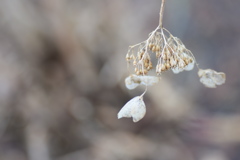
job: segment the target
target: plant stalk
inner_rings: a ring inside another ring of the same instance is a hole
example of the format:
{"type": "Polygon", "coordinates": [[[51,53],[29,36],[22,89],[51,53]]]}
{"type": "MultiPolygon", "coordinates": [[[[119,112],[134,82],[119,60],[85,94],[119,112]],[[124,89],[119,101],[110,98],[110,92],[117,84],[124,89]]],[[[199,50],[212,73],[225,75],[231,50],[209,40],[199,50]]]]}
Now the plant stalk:
{"type": "Polygon", "coordinates": [[[163,22],[162,24],[163,19],[163,15],[165,3],[165,0],[162,0],[161,7],[160,6],[160,11],[159,16],[160,14],[159,21],[159,26],[158,27],[162,29],[163,27],[163,22]]]}

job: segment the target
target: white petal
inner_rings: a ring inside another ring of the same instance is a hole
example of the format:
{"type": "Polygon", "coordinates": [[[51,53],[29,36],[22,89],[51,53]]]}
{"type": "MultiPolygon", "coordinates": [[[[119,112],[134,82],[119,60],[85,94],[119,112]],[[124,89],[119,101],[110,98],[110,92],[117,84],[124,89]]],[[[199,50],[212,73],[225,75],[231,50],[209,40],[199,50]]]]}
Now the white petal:
{"type": "Polygon", "coordinates": [[[130,90],[135,89],[140,83],[140,79],[135,75],[131,75],[129,76],[125,79],[125,83],[126,87],[130,90]]]}
{"type": "Polygon", "coordinates": [[[177,61],[172,57],[171,56],[170,61],[171,66],[175,66],[177,63],[177,61]]]}
{"type": "Polygon", "coordinates": [[[225,73],[221,72],[214,72],[213,75],[212,80],[216,83],[214,84],[221,85],[224,83],[225,83],[226,78],[225,73]]]}
{"type": "Polygon", "coordinates": [[[179,72],[178,68],[176,67],[177,68],[172,68],[173,73],[178,74],[179,72]]]}
{"type": "Polygon", "coordinates": [[[150,86],[156,84],[159,82],[160,78],[155,76],[139,76],[139,77],[141,81],[140,85],[141,84],[143,85],[150,86]]]}
{"type": "Polygon", "coordinates": [[[181,58],[178,64],[178,65],[180,68],[184,68],[185,64],[185,63],[181,58]]]}
{"type": "Polygon", "coordinates": [[[225,81],[226,78],[225,73],[221,72],[217,72],[211,69],[208,69],[204,70],[200,69],[198,73],[199,77],[201,78],[200,81],[201,82],[207,87],[211,88],[215,88],[217,84],[218,85],[221,85],[226,82],[225,81]]]}
{"type": "Polygon", "coordinates": [[[131,90],[134,89],[141,84],[142,85],[150,86],[158,83],[160,79],[159,77],[153,76],[143,76],[132,75],[128,76],[125,80],[125,84],[127,88],[131,90]]]}
{"type": "Polygon", "coordinates": [[[178,68],[180,67],[174,67],[176,68],[172,68],[173,73],[176,74],[177,74],[183,71],[183,69],[178,68]]]}
{"type": "Polygon", "coordinates": [[[211,88],[216,88],[216,86],[213,80],[209,78],[203,77],[200,79],[201,84],[202,82],[206,87],[211,88]]]}
{"type": "Polygon", "coordinates": [[[193,62],[188,64],[184,69],[187,71],[189,71],[193,69],[194,67],[194,63],[195,65],[194,60],[193,62]]]}
{"type": "Polygon", "coordinates": [[[125,117],[129,118],[131,117],[133,118],[133,122],[137,122],[143,118],[146,112],[146,107],[142,96],[138,96],[131,99],[131,100],[127,102],[119,112],[118,115],[118,119],[123,118],[121,117],[125,117]]]}

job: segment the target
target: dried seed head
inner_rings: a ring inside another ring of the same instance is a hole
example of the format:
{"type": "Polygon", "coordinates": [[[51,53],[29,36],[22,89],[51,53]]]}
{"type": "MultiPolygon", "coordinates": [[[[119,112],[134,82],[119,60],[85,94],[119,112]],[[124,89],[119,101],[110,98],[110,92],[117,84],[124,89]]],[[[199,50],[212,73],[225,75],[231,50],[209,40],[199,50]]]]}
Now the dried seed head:
{"type": "Polygon", "coordinates": [[[118,115],[118,119],[125,117],[127,118],[131,118],[131,117],[133,118],[133,122],[137,122],[142,119],[145,115],[146,111],[146,107],[142,96],[138,96],[131,99],[131,100],[127,102],[119,112],[118,115]]]}
{"type": "Polygon", "coordinates": [[[169,62],[168,62],[166,66],[168,66],[165,68],[170,69],[171,66],[169,62]]]}
{"type": "Polygon", "coordinates": [[[129,57],[134,60],[137,58],[133,55],[133,54],[129,57]]]}
{"type": "Polygon", "coordinates": [[[158,61],[159,66],[156,66],[156,73],[159,75],[162,71],[166,71],[170,69],[175,73],[178,73],[183,71],[186,70],[188,71],[194,69],[195,59],[193,55],[184,45],[179,38],[172,36],[167,30],[163,29],[158,29],[149,34],[149,38],[147,40],[140,43],[136,45],[130,47],[129,53],[135,54],[136,58],[134,57],[132,58],[133,62],[133,66],[138,68],[139,69],[134,71],[138,75],[146,75],[151,68],[152,70],[152,63],[150,57],[150,53],[155,53],[158,61]],[[152,52],[146,52],[150,50],[152,52]]]}
{"type": "Polygon", "coordinates": [[[155,44],[152,48],[152,52],[156,52],[156,49],[155,44]]]}
{"type": "Polygon", "coordinates": [[[167,54],[165,52],[163,55],[163,60],[167,60],[167,54]]]}
{"type": "Polygon", "coordinates": [[[152,49],[153,45],[153,43],[149,43],[149,45],[148,46],[150,50],[152,49]]]}
{"type": "Polygon", "coordinates": [[[134,71],[137,72],[138,70],[138,68],[135,68],[134,71]]]}
{"type": "Polygon", "coordinates": [[[145,69],[143,71],[144,76],[145,75],[146,75],[148,71],[145,69]]]}
{"type": "Polygon", "coordinates": [[[165,64],[162,64],[161,67],[161,71],[165,71],[166,69],[166,68],[165,64]]]}
{"type": "Polygon", "coordinates": [[[126,55],[126,59],[128,62],[131,58],[128,52],[126,55]]]}
{"type": "Polygon", "coordinates": [[[137,65],[137,61],[135,59],[133,62],[134,67],[135,66],[137,65]]]}
{"type": "Polygon", "coordinates": [[[146,67],[148,67],[148,63],[146,61],[144,64],[144,67],[148,68],[146,67]]]}

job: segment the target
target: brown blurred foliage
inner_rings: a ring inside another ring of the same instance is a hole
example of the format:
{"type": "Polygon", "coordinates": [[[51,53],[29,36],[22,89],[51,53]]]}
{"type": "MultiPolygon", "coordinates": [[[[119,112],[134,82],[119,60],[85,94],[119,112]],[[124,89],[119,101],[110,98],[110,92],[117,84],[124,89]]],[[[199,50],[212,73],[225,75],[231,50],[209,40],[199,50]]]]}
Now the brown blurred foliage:
{"type": "Polygon", "coordinates": [[[235,160],[240,159],[239,149],[240,135],[239,125],[240,121],[240,74],[239,70],[240,32],[239,9],[240,1],[236,0],[180,0],[167,0],[164,16],[164,26],[183,41],[187,47],[193,52],[201,68],[209,68],[226,73],[227,79],[226,84],[215,89],[209,89],[200,84],[196,70],[175,75],[171,73],[162,74],[161,84],[150,88],[146,96],[147,115],[139,123],[134,123],[129,119],[117,120],[117,113],[126,102],[133,97],[142,93],[143,88],[139,88],[133,91],[128,91],[124,85],[124,79],[128,74],[125,55],[129,45],[134,44],[146,39],[147,35],[157,26],[160,0],[123,0],[119,1],[104,0],[0,0],[0,160],[107,160],[145,160],[235,160]]]}

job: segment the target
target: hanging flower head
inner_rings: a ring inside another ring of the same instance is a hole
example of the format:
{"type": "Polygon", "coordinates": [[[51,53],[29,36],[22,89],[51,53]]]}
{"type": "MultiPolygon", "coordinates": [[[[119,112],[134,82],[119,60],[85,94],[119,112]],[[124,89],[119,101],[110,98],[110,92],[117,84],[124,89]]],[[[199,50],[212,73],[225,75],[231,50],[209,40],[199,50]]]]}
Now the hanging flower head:
{"type": "Polygon", "coordinates": [[[160,79],[157,76],[161,75],[164,71],[172,70],[175,75],[183,71],[189,71],[194,68],[195,64],[199,70],[198,74],[200,78],[200,82],[204,84],[205,86],[210,88],[214,88],[218,85],[222,85],[225,81],[226,77],[224,73],[215,71],[210,69],[203,70],[199,68],[195,58],[191,51],[187,49],[180,39],[172,35],[167,29],[163,28],[162,22],[165,0],[162,0],[160,11],[159,25],[155,30],[151,32],[146,40],[137,44],[130,46],[128,51],[126,57],[127,62],[133,66],[135,74],[131,75],[125,79],[125,84],[127,88],[131,90],[134,89],[140,85],[145,85],[146,89],[144,93],[140,96],[135,97],[125,104],[118,114],[118,118],[127,117],[132,117],[134,122],[136,122],[143,118],[146,112],[146,108],[143,100],[143,96],[147,90],[147,86],[150,86],[158,83],[160,79]],[[155,68],[156,76],[148,76],[149,71],[155,68]],[[152,60],[155,57],[157,61],[156,65],[154,65],[152,60]]]}

